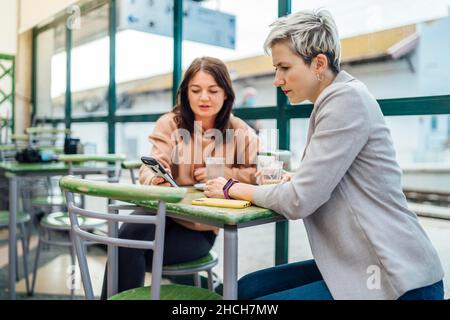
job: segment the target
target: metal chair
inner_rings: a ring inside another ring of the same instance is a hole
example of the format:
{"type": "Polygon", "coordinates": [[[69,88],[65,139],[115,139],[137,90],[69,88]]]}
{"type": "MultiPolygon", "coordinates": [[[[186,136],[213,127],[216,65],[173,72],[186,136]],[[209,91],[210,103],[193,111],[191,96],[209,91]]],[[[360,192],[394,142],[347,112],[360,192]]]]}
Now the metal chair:
{"type": "Polygon", "coordinates": [[[92,300],[94,296],[84,246],[84,241],[92,241],[108,245],[108,266],[107,270],[108,296],[111,300],[160,299],[192,300],[221,299],[220,295],[202,288],[180,285],[161,285],[165,224],[165,202],[180,202],[187,191],[183,188],[145,187],[136,185],[116,184],[78,179],[67,175],[60,180],[60,185],[65,194],[67,200],[71,226],[71,234],[78,258],[83,286],[85,291],[86,298],[92,300]],[[152,286],[136,288],[117,294],[117,250],[119,246],[153,250],[152,286]],[[119,215],[112,212],[106,213],[89,211],[78,207],[74,204],[74,194],[80,194],[98,197],[105,197],[117,200],[127,201],[154,200],[160,201],[156,215],[119,215]],[[124,239],[118,238],[118,222],[150,224],[155,224],[155,241],[147,241],[124,239]],[[80,228],[79,217],[101,219],[108,221],[108,236],[101,236],[90,233],[80,228]]]}
{"type": "Polygon", "coordinates": [[[64,137],[71,134],[71,130],[64,128],[42,127],[30,127],[25,129],[25,131],[28,136],[28,145],[35,148],[46,149],[52,148],[53,152],[55,149],[54,148],[59,146],[58,151],[63,145],[64,141],[64,137]]]}
{"type": "MultiPolygon", "coordinates": [[[[70,231],[70,221],[68,211],[58,211],[49,213],[44,215],[39,224],[39,240],[36,252],[33,273],[32,283],[30,291],[32,295],[34,292],[40,256],[42,245],[52,246],[60,246],[69,248],[71,259],[71,264],[76,265],[75,254],[69,235],[70,231]],[[59,232],[65,234],[67,239],[52,239],[51,236],[59,232]]],[[[106,155],[93,155],[76,154],[72,155],[61,155],[59,160],[68,163],[70,174],[79,174],[84,177],[87,174],[94,174],[101,173],[107,175],[102,181],[117,182],[120,178],[120,163],[124,160],[125,156],[112,154],[106,155]],[[101,167],[97,166],[97,162],[114,162],[114,166],[101,167]],[[85,163],[91,163],[89,166],[85,163]]],[[[80,226],[87,231],[98,230],[105,226],[105,222],[94,219],[84,219],[80,226]]],[[[74,296],[74,289],[72,286],[69,293],[72,299],[74,296]]],[[[81,196],[81,207],[85,207],[85,201],[83,196],[81,196]]]]}
{"type": "Polygon", "coordinates": [[[142,162],[138,160],[130,160],[126,161],[123,161],[121,165],[123,170],[129,170],[130,174],[130,177],[133,184],[137,184],[137,178],[136,180],[135,170],[140,168],[142,164],[142,162]]]}
{"type": "MultiPolygon", "coordinates": [[[[17,238],[21,240],[22,245],[23,257],[23,264],[25,281],[27,294],[30,295],[30,287],[28,273],[28,260],[29,246],[27,229],[24,223],[28,223],[30,220],[30,215],[25,213],[19,213],[17,216],[17,224],[19,227],[20,232],[18,233],[17,238]]],[[[0,211],[0,228],[9,228],[9,211],[0,211]]],[[[16,280],[17,282],[19,279],[19,272],[17,268],[16,272],[17,277],[16,280]]],[[[0,242],[7,242],[7,239],[0,239],[0,242]]],[[[18,261],[17,256],[17,249],[16,252],[16,261],[18,261]]],[[[17,262],[15,267],[18,268],[17,262]]]]}
{"type": "Polygon", "coordinates": [[[15,155],[17,150],[15,145],[13,144],[0,144],[0,161],[10,161],[14,160],[15,155]]]}
{"type": "MultiPolygon", "coordinates": [[[[192,275],[193,277],[195,286],[201,287],[201,283],[200,272],[207,272],[207,277],[208,289],[213,291],[220,281],[218,275],[213,272],[212,268],[218,264],[218,255],[212,249],[207,255],[198,259],[182,263],[170,265],[164,265],[162,270],[163,276],[177,276],[192,275]]],[[[122,169],[130,170],[130,176],[133,184],[137,184],[136,174],[134,174],[134,170],[139,169],[143,162],[132,160],[134,161],[124,161],[122,164],[122,169]]],[[[139,210],[139,207],[135,207],[128,205],[124,206],[110,206],[112,210],[139,210]]]]}

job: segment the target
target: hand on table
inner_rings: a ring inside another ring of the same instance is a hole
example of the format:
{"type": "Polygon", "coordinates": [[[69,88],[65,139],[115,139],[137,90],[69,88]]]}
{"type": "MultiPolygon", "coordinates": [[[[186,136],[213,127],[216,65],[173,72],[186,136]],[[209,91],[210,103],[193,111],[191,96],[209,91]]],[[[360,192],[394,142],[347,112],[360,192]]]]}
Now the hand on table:
{"type": "MultiPolygon", "coordinates": [[[[283,170],[282,178],[280,182],[280,183],[284,183],[290,181],[293,174],[283,170]]],[[[255,177],[258,185],[260,185],[264,184],[262,180],[262,172],[260,171],[258,171],[255,173],[255,177]]]]}
{"type": "Polygon", "coordinates": [[[224,198],[223,188],[225,185],[227,181],[228,180],[222,177],[220,177],[215,179],[209,180],[206,183],[204,193],[207,197],[214,198],[224,198]]]}

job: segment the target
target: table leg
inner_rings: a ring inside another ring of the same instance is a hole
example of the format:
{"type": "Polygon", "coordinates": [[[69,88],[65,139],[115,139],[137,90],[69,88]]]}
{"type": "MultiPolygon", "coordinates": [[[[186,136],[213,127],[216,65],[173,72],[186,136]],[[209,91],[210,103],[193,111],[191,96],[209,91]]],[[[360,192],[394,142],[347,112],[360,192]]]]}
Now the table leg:
{"type": "Polygon", "coordinates": [[[226,300],[237,300],[237,287],[238,259],[237,261],[238,253],[238,243],[237,226],[224,226],[224,259],[223,263],[224,267],[223,298],[226,300]]]}
{"type": "Polygon", "coordinates": [[[9,296],[11,300],[15,300],[16,298],[15,284],[16,278],[16,249],[16,234],[17,230],[16,229],[18,198],[18,182],[16,176],[9,177],[9,248],[9,269],[8,273],[9,285],[9,296]]]}

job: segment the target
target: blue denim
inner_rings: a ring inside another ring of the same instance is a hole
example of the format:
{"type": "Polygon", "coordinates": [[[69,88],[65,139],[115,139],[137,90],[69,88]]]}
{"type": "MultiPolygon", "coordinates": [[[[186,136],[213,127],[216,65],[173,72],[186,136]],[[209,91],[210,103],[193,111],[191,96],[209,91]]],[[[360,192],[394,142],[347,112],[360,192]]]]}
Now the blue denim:
{"type": "MultiPolygon", "coordinates": [[[[257,271],[247,275],[241,278],[238,283],[238,298],[242,300],[256,299],[259,300],[334,300],[320,273],[314,260],[305,261],[281,265],[270,268],[257,271]]],[[[442,300],[444,296],[443,284],[442,280],[434,284],[406,292],[398,300],[442,300]]]]}
{"type": "Polygon", "coordinates": [[[443,281],[441,280],[434,284],[416,289],[410,290],[397,299],[399,300],[443,300],[444,296],[443,281]]]}
{"type": "Polygon", "coordinates": [[[281,265],[270,268],[257,271],[247,275],[241,278],[238,283],[238,299],[282,300],[333,300],[332,296],[321,275],[314,260],[305,261],[281,265]]]}

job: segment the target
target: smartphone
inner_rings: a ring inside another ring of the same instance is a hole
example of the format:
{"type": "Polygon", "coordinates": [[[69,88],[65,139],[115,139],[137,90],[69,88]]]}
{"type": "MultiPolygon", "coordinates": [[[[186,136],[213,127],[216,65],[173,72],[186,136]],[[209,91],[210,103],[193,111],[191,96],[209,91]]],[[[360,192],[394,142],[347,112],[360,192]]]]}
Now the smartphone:
{"type": "Polygon", "coordinates": [[[158,176],[162,177],[174,187],[178,187],[178,186],[173,178],[164,168],[155,158],[146,156],[141,156],[141,161],[146,165],[154,172],[156,176],[158,176]]]}

